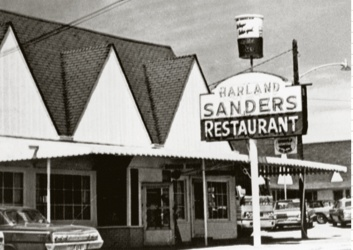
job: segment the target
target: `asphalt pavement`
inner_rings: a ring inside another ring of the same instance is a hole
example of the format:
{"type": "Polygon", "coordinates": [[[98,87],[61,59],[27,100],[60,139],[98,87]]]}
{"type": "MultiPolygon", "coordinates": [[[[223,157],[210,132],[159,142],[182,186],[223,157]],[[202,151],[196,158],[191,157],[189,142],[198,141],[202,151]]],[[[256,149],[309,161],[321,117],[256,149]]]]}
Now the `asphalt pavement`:
{"type": "MultiPolygon", "coordinates": [[[[353,232],[350,225],[345,227],[335,227],[328,223],[322,225],[315,223],[313,229],[308,229],[308,239],[302,239],[300,228],[286,228],[282,230],[266,231],[261,231],[261,246],[255,247],[253,245],[253,237],[238,239],[231,244],[197,248],[197,249],[218,250],[239,249],[244,250],[257,249],[268,250],[266,249],[277,250],[298,250],[296,249],[305,250],[350,250],[352,246],[352,242],[351,237],[353,237],[353,232]]],[[[194,247],[186,249],[195,249],[194,247]]]]}
{"type": "MultiPolygon", "coordinates": [[[[145,250],[177,250],[181,249],[186,250],[196,249],[201,250],[228,250],[232,249],[247,250],[255,250],[259,249],[264,250],[270,249],[275,250],[350,250],[353,237],[353,232],[350,225],[345,227],[335,227],[328,223],[321,225],[315,222],[314,227],[308,230],[308,239],[301,239],[301,232],[299,228],[286,228],[281,230],[267,231],[261,231],[261,246],[253,247],[253,237],[239,238],[235,240],[227,241],[223,241],[209,240],[209,246],[205,247],[203,241],[195,242],[191,245],[159,247],[155,247],[141,248],[145,250]]],[[[116,249],[108,249],[112,250],[116,249]]]]}

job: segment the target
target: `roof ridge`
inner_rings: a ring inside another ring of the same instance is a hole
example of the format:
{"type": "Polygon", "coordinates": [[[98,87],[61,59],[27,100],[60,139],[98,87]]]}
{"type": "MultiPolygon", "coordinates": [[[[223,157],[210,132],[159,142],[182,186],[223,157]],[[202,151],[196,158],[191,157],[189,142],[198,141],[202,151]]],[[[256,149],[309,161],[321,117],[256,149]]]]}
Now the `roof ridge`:
{"type": "Polygon", "coordinates": [[[70,50],[61,51],[60,54],[64,55],[68,54],[79,53],[87,51],[89,51],[103,49],[109,48],[112,45],[110,44],[106,45],[101,45],[85,47],[80,48],[76,49],[70,50]]]}
{"type": "Polygon", "coordinates": [[[154,128],[157,134],[158,143],[160,144],[161,142],[161,132],[159,128],[159,123],[155,109],[156,105],[152,94],[152,89],[150,79],[149,73],[148,75],[147,71],[147,67],[144,63],[143,67],[146,78],[147,88],[148,93],[148,97],[150,101],[152,108],[151,110],[153,119],[154,121],[154,128]]]}
{"type": "Polygon", "coordinates": [[[192,54],[188,55],[185,55],[173,57],[167,58],[163,58],[156,60],[152,60],[148,61],[148,64],[156,64],[161,62],[174,61],[179,59],[190,58],[194,58],[194,59],[196,58],[196,54],[192,54]]]}
{"type": "Polygon", "coordinates": [[[113,38],[132,42],[149,45],[155,46],[168,48],[174,53],[170,45],[166,45],[149,42],[138,40],[137,40],[130,38],[122,37],[105,33],[93,30],[75,26],[55,21],[43,19],[41,18],[30,16],[31,15],[22,14],[15,12],[2,9],[0,9],[0,12],[4,12],[10,14],[19,16],[36,20],[47,23],[64,26],[72,28],[94,33],[113,38]]]}
{"type": "Polygon", "coordinates": [[[341,140],[329,141],[313,142],[303,143],[303,145],[307,145],[320,144],[327,144],[336,143],[340,143],[347,142],[345,143],[351,142],[351,139],[344,139],[346,140],[341,140]]]}

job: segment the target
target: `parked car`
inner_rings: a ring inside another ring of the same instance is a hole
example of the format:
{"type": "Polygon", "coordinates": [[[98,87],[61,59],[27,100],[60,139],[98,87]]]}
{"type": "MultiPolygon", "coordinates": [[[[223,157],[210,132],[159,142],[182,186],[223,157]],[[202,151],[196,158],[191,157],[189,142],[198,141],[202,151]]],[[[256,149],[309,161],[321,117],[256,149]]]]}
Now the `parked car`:
{"type": "MultiPolygon", "coordinates": [[[[280,200],[276,202],[274,208],[274,212],[276,219],[276,228],[282,228],[285,226],[300,226],[301,224],[301,220],[300,203],[299,199],[290,199],[286,200],[280,200]]],[[[315,213],[313,209],[310,209],[307,205],[306,210],[306,221],[308,228],[312,228],[313,226],[313,222],[315,218],[315,213]]]]}
{"type": "Polygon", "coordinates": [[[14,207],[0,207],[0,231],[3,232],[4,236],[5,249],[14,250],[42,250],[71,249],[75,250],[94,249],[98,249],[102,247],[103,241],[98,231],[93,227],[69,225],[55,225],[48,223],[45,217],[38,211],[32,208],[14,207]]]}
{"type": "Polygon", "coordinates": [[[314,201],[310,201],[308,202],[308,206],[312,209],[314,209],[316,216],[316,221],[320,224],[324,224],[329,221],[330,223],[331,221],[330,215],[329,213],[330,209],[332,209],[334,205],[334,201],[332,200],[318,200],[314,201]]]}
{"type": "Polygon", "coordinates": [[[331,220],[332,220],[333,226],[336,226],[339,222],[341,226],[345,226],[347,224],[351,223],[351,198],[343,198],[336,202],[336,203],[332,209],[329,212],[331,220]]]}

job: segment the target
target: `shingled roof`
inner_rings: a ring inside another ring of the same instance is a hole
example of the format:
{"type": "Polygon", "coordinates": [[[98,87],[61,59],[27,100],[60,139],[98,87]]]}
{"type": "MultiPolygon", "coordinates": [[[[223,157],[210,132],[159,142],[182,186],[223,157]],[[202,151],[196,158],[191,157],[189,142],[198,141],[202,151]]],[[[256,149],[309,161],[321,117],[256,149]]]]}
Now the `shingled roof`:
{"type": "Polygon", "coordinates": [[[194,56],[186,56],[188,57],[183,57],[151,63],[145,66],[146,68],[147,80],[149,88],[150,96],[153,107],[153,113],[156,123],[155,123],[158,136],[158,143],[163,145],[168,134],[170,126],[174,117],[176,111],[192,65],[194,61],[194,56]]]}
{"type": "MultiPolygon", "coordinates": [[[[114,46],[138,107],[151,138],[154,143],[160,143],[164,141],[171,122],[170,117],[165,121],[161,118],[166,114],[161,102],[156,101],[160,95],[155,89],[162,84],[156,77],[151,77],[152,73],[169,75],[168,82],[162,83],[178,87],[183,88],[183,81],[187,75],[188,66],[191,61],[191,56],[178,60],[170,47],[113,36],[62,24],[0,10],[0,43],[10,24],[13,29],[32,74],[59,135],[72,135],[86,104],[94,83],[97,79],[98,74],[107,55],[109,45],[114,46]],[[149,72],[150,80],[146,80],[146,72],[149,72]],[[166,73],[169,69],[176,72],[166,73]],[[182,78],[173,79],[177,75],[182,78]],[[163,66],[164,62],[167,66],[163,66]],[[156,112],[152,109],[156,108],[156,112]]],[[[177,105],[179,93],[174,100],[172,106],[177,105]]],[[[175,114],[167,114],[171,116],[175,114]]]]}
{"type": "Polygon", "coordinates": [[[72,134],[88,102],[90,95],[103,66],[108,54],[110,46],[102,46],[104,47],[89,48],[78,50],[70,51],[62,53],[62,64],[64,88],[64,98],[66,105],[67,128],[68,134],[72,134]]]}

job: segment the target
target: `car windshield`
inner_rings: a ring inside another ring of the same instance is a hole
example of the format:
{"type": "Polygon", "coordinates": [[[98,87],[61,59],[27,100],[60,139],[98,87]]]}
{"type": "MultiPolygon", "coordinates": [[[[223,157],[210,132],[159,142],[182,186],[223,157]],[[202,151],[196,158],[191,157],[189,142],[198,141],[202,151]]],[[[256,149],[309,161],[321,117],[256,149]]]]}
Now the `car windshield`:
{"type": "Polygon", "coordinates": [[[319,208],[324,206],[322,202],[318,201],[312,201],[314,202],[310,202],[309,205],[310,208],[319,208]]]}
{"type": "Polygon", "coordinates": [[[46,219],[39,211],[30,209],[28,210],[7,210],[3,212],[3,215],[9,222],[17,224],[34,223],[47,223],[46,219]]]}
{"type": "Polygon", "coordinates": [[[296,208],[300,208],[300,203],[298,202],[292,202],[285,201],[281,202],[277,202],[275,208],[276,209],[283,209],[296,208]]]}

